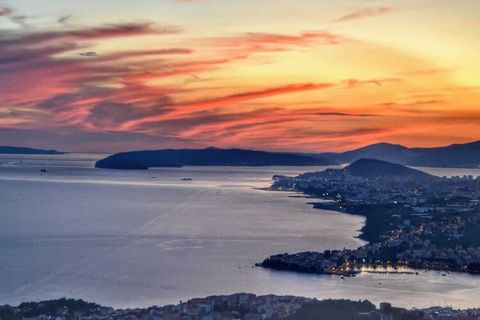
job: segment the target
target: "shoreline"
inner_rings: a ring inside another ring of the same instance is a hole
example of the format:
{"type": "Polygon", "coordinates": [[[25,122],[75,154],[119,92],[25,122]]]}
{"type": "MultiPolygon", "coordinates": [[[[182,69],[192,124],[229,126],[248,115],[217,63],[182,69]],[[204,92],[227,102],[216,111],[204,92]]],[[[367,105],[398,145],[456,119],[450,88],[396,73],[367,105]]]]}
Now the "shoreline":
{"type": "MultiPolygon", "coordinates": [[[[330,275],[345,277],[351,277],[363,273],[401,274],[416,275],[423,271],[439,271],[443,277],[451,272],[475,275],[480,275],[480,263],[458,263],[453,259],[419,258],[400,257],[401,250],[392,249],[392,243],[404,235],[399,235],[384,241],[380,241],[382,234],[382,227],[378,222],[378,214],[375,223],[371,223],[372,217],[381,211],[384,216],[389,207],[382,204],[358,205],[350,203],[338,202],[333,199],[326,199],[326,202],[308,202],[313,208],[351,215],[363,216],[366,220],[363,227],[359,231],[359,235],[355,237],[367,243],[355,249],[329,250],[322,252],[307,251],[290,254],[288,253],[272,255],[260,262],[256,262],[255,266],[269,269],[311,274],[330,275]],[[380,269],[373,271],[363,271],[364,268],[380,269]],[[408,268],[408,271],[395,271],[400,268],[408,268]],[[386,270],[391,267],[395,270],[386,270]]],[[[292,191],[302,193],[306,198],[325,199],[298,189],[288,190],[274,189],[275,182],[268,190],[273,191],[292,191]]],[[[417,230],[410,231],[413,234],[423,231],[423,225],[417,230]]]]}

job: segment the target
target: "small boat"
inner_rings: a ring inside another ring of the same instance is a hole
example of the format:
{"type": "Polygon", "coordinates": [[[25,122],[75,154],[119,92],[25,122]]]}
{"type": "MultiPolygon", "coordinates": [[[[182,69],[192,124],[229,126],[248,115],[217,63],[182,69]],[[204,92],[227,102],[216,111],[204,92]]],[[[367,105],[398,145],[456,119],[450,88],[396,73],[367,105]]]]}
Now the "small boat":
{"type": "Polygon", "coordinates": [[[45,168],[40,169],[41,172],[47,172],[49,171],[45,168]]]}
{"type": "Polygon", "coordinates": [[[189,177],[184,177],[186,178],[181,178],[182,181],[192,181],[193,179],[189,177]]]}

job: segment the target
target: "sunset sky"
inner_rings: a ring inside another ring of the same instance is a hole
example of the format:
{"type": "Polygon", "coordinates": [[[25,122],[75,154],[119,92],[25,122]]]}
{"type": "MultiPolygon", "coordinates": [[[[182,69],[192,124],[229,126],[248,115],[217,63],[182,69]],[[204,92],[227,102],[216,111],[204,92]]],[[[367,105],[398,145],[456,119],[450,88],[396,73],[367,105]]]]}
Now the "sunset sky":
{"type": "Polygon", "coordinates": [[[434,146],[480,140],[480,0],[377,0],[60,0],[0,0],[0,145],[16,145],[76,151],[107,152],[135,149],[176,147],[236,147],[272,150],[311,151],[344,150],[382,141],[413,146],[434,146]]]}

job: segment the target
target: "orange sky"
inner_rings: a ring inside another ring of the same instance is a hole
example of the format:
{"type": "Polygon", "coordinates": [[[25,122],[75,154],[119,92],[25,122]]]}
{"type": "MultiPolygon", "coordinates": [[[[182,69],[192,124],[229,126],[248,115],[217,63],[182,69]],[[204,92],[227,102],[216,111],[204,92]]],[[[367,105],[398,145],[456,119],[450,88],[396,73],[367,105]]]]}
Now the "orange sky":
{"type": "Polygon", "coordinates": [[[301,151],[346,150],[371,143],[383,141],[413,146],[434,146],[480,139],[480,40],[480,2],[476,0],[447,1],[315,0],[237,0],[81,1],[48,1],[20,0],[5,2],[0,1],[0,144],[63,149],[69,151],[111,152],[131,149],[208,146],[301,151]]]}

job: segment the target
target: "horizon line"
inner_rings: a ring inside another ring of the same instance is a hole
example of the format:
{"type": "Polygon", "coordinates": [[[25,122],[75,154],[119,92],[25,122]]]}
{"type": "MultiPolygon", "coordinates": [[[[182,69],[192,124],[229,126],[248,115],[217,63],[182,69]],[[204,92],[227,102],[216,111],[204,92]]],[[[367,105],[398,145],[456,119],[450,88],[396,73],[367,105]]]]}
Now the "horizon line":
{"type": "Polygon", "coordinates": [[[420,146],[409,146],[397,143],[393,143],[382,141],[363,145],[352,149],[348,149],[341,151],[295,151],[289,150],[267,149],[259,149],[247,147],[215,147],[217,146],[193,147],[171,148],[170,147],[160,148],[146,148],[142,149],[140,148],[121,151],[109,152],[83,151],[67,151],[49,147],[19,146],[5,144],[0,146],[0,148],[4,147],[23,148],[60,152],[66,154],[96,154],[100,155],[107,154],[112,154],[128,152],[145,151],[172,150],[202,150],[209,149],[232,150],[243,150],[264,152],[279,153],[304,154],[340,153],[342,153],[356,150],[375,145],[383,144],[403,147],[409,149],[430,149],[448,147],[458,145],[463,145],[467,144],[480,143],[480,139],[476,140],[472,140],[465,142],[458,142],[445,145],[445,144],[428,147],[420,146]]]}

